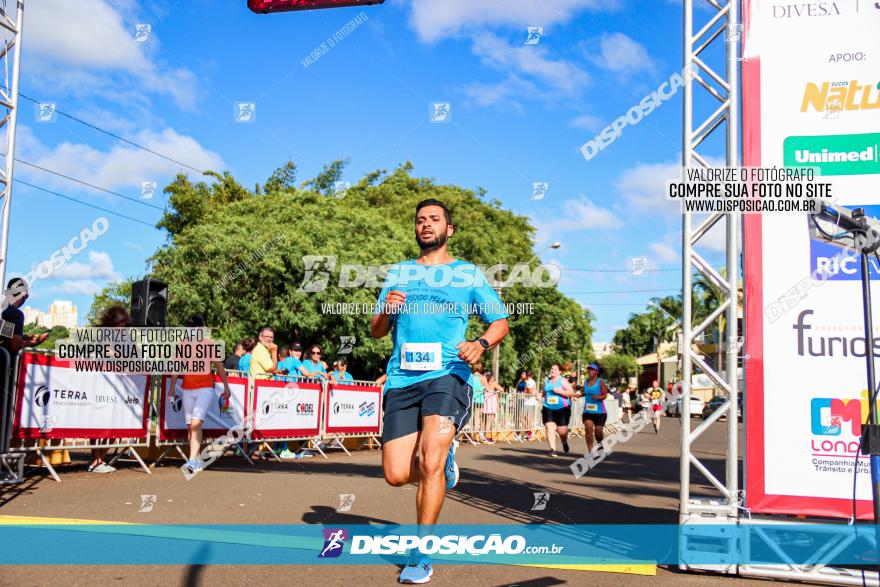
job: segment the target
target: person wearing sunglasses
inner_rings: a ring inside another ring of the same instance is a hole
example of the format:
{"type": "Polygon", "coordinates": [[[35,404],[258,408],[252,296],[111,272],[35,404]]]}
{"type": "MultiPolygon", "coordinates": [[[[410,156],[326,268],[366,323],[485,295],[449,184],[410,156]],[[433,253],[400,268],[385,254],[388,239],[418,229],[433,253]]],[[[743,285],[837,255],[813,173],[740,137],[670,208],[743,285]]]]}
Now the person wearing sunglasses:
{"type": "Polygon", "coordinates": [[[323,352],[321,345],[316,344],[311,346],[308,352],[308,356],[303,360],[300,370],[304,376],[314,378],[329,379],[333,383],[338,383],[333,374],[328,374],[326,363],[322,360],[323,352]]]}

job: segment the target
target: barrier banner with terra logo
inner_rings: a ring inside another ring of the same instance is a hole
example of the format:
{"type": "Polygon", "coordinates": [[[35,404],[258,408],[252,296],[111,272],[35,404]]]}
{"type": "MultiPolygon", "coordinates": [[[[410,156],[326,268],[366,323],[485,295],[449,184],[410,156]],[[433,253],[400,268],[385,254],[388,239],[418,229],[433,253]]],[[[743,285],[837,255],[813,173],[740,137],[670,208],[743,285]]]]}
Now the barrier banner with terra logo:
{"type": "MultiPolygon", "coordinates": [[[[850,259],[843,249],[811,239],[807,214],[800,213],[744,214],[744,264],[746,339],[746,506],[754,512],[809,515],[851,518],[853,485],[856,475],[858,517],[871,518],[869,459],[858,454],[861,423],[867,418],[866,348],[858,255],[850,259]]],[[[745,166],[809,167],[834,181],[836,205],[865,208],[867,215],[880,218],[880,52],[880,1],[846,0],[795,3],[770,0],[743,1],[743,125],[745,166]]],[[[869,272],[874,285],[880,277],[880,265],[872,257],[869,272]]],[[[880,293],[874,295],[874,316],[880,316],[880,293]]],[[[877,326],[869,343],[880,349],[877,326]]]]}
{"type": "Polygon", "coordinates": [[[21,356],[17,393],[17,406],[13,427],[13,436],[20,439],[77,438],[93,439],[146,438],[148,413],[149,376],[76,371],[70,361],[58,360],[49,355],[26,353],[21,356]]]}
{"type": "Polygon", "coordinates": [[[329,384],[328,388],[327,399],[325,403],[325,433],[330,434],[380,434],[381,426],[381,408],[382,392],[381,387],[361,384],[329,384]]]}
{"type": "MultiPolygon", "coordinates": [[[[204,438],[213,438],[226,435],[229,430],[236,427],[244,427],[247,396],[248,380],[244,378],[228,377],[228,382],[231,394],[227,413],[222,412],[222,400],[223,386],[221,378],[215,375],[213,393],[203,425],[204,438]]],[[[170,377],[164,376],[162,382],[162,390],[159,409],[160,414],[159,440],[177,440],[187,438],[187,428],[185,415],[184,396],[193,392],[182,389],[182,376],[177,379],[174,393],[169,393],[170,377]]]]}
{"type": "Polygon", "coordinates": [[[319,418],[322,389],[321,382],[291,382],[268,380],[256,380],[254,386],[254,398],[252,406],[254,417],[253,430],[250,437],[254,440],[312,438],[319,434],[320,422],[319,418]]]}

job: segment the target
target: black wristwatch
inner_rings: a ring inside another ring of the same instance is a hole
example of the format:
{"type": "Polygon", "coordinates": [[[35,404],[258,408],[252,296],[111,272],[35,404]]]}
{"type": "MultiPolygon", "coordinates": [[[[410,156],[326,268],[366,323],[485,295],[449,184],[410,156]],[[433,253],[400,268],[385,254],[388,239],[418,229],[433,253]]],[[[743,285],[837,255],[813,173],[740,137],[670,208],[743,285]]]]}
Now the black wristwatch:
{"type": "Polygon", "coordinates": [[[472,341],[470,342],[477,342],[482,346],[484,351],[489,349],[490,345],[488,341],[483,338],[479,338],[472,341]]]}

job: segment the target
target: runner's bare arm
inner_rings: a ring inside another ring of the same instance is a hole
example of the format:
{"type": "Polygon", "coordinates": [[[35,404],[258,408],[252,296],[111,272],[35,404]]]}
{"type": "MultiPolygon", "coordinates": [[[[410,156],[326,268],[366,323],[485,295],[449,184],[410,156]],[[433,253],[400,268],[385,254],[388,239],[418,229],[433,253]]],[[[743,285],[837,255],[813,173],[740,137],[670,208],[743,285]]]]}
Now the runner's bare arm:
{"type": "Polygon", "coordinates": [[[571,397],[577,397],[578,393],[574,390],[570,383],[566,379],[562,378],[562,390],[555,392],[561,395],[571,397]]]}
{"type": "MultiPolygon", "coordinates": [[[[491,323],[483,335],[479,337],[485,340],[489,343],[489,348],[495,347],[506,337],[509,332],[508,320],[504,318],[491,323]]],[[[459,351],[459,357],[472,365],[478,363],[484,352],[483,346],[478,342],[465,341],[455,346],[459,351]]]]}
{"type": "Polygon", "coordinates": [[[374,315],[371,319],[371,336],[374,338],[381,338],[389,333],[391,326],[391,313],[397,308],[405,302],[406,293],[401,291],[393,290],[388,293],[385,300],[382,312],[374,315]]]}
{"type": "Polygon", "coordinates": [[[600,388],[601,394],[596,396],[595,395],[595,399],[600,400],[607,398],[609,391],[604,381],[600,381],[600,388]]]}
{"type": "Polygon", "coordinates": [[[224,387],[224,396],[230,396],[231,392],[228,383],[227,377],[227,373],[222,363],[223,362],[216,361],[215,365],[224,387]]]}

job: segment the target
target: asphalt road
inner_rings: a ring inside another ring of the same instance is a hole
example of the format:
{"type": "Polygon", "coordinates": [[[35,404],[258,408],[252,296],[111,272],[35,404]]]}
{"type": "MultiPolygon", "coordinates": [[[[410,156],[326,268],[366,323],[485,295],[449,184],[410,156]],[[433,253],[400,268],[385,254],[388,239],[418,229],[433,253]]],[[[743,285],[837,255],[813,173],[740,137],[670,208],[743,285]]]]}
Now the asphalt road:
{"type": "MultiPolygon", "coordinates": [[[[180,461],[167,461],[147,475],[134,465],[122,465],[118,472],[106,476],[86,473],[82,462],[60,468],[61,484],[39,472],[32,473],[24,484],[0,492],[0,516],[29,516],[159,524],[306,524],[415,523],[415,487],[391,488],[382,480],[379,451],[353,451],[352,456],[332,451],[328,460],[317,458],[284,462],[258,462],[255,468],[237,458],[225,457],[187,483],[179,470],[180,461]],[[351,512],[338,513],[339,494],[355,494],[351,512]],[[157,495],[152,512],[138,512],[142,495],[157,495]]],[[[584,439],[573,439],[571,455],[550,458],[545,443],[500,443],[493,446],[461,446],[458,458],[462,473],[459,485],[447,496],[440,522],[490,525],[551,522],[569,524],[634,523],[678,523],[679,419],[665,417],[660,435],[644,430],[585,476],[576,480],[568,466],[585,448],[584,439]],[[550,492],[550,501],[545,511],[531,511],[535,491],[550,492]]],[[[108,553],[96,553],[94,565],[7,566],[0,571],[0,585],[92,585],[97,584],[158,585],[299,585],[320,581],[320,585],[395,584],[398,569],[394,566],[171,565],[129,566],[100,564],[108,553]]],[[[656,576],[623,575],[616,573],[507,566],[464,566],[436,565],[432,585],[500,586],[605,585],[667,585],[758,584],[748,580],[659,568],[656,576]]],[[[725,422],[709,430],[701,440],[700,455],[712,472],[723,479],[725,422]]],[[[707,484],[694,487],[706,495],[714,495],[707,484]]],[[[705,481],[694,470],[693,481],[705,481]]]]}

